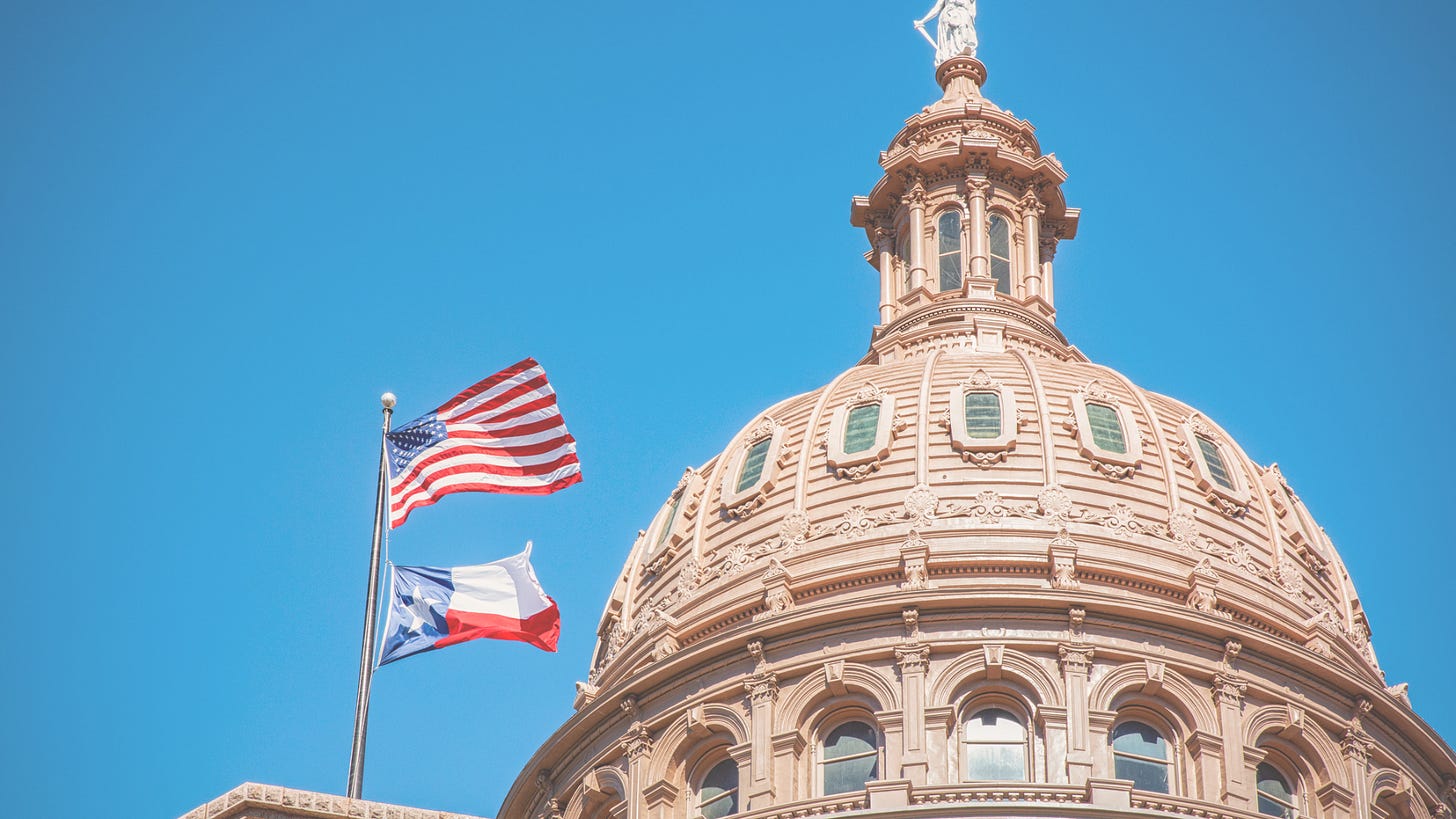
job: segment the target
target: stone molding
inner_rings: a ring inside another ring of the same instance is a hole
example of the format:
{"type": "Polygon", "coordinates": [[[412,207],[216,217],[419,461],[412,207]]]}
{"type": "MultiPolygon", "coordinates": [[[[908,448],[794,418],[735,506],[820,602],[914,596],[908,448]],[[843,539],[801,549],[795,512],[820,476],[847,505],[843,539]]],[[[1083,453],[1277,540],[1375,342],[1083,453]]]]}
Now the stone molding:
{"type": "Polygon", "coordinates": [[[481,819],[469,815],[401,806],[257,783],[245,783],[183,815],[180,819],[279,819],[296,817],[303,819],[481,819]]]}

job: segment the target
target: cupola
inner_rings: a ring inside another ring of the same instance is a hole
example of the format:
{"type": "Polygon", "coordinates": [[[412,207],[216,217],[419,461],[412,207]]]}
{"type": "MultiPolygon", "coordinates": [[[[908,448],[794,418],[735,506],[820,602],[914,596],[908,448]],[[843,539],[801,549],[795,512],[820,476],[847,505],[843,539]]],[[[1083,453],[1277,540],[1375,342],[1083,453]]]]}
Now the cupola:
{"type": "Polygon", "coordinates": [[[1061,186],[1068,176],[1054,154],[1043,154],[1032,124],[1002,109],[981,94],[987,75],[983,62],[964,54],[941,61],[935,74],[944,96],[909,119],[879,159],[885,174],[868,195],[853,198],[850,222],[866,230],[872,247],[865,259],[880,272],[879,319],[866,363],[897,360],[930,349],[1001,350],[1009,326],[1037,337],[1036,342],[1065,348],[1066,340],[1055,327],[1053,260],[1060,240],[1075,238],[1080,213],[1068,207],[1061,186]]]}

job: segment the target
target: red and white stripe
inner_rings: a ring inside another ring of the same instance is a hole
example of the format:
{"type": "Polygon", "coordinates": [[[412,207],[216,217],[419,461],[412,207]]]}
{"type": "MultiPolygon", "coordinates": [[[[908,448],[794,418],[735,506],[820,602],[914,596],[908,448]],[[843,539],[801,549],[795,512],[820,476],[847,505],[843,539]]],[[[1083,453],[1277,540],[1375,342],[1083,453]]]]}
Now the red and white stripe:
{"type": "Polygon", "coordinates": [[[390,528],[399,527],[414,509],[433,504],[443,496],[458,492],[486,492],[516,494],[548,494],[582,481],[574,440],[567,430],[557,405],[556,395],[539,363],[529,358],[466,389],[435,411],[436,419],[444,423],[448,438],[419,453],[406,469],[390,479],[390,528]]]}

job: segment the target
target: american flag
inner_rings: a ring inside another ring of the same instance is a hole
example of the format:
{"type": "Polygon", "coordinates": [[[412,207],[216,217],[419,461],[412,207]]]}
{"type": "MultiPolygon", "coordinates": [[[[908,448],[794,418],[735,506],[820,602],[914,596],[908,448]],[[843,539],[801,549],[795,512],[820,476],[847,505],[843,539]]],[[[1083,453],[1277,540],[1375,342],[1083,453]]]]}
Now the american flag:
{"type": "Polygon", "coordinates": [[[556,395],[540,365],[530,357],[466,389],[433,412],[387,433],[390,482],[390,528],[401,526],[414,509],[433,504],[443,496],[458,492],[487,492],[517,494],[548,494],[582,481],[575,442],[567,430],[557,405],[556,395]]]}

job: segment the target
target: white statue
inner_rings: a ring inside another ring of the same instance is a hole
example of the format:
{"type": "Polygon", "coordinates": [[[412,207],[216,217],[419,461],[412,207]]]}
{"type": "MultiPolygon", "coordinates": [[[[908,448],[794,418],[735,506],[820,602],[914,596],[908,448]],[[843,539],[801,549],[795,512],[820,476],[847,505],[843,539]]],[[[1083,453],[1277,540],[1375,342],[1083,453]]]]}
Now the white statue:
{"type": "Polygon", "coordinates": [[[974,26],[976,15],[976,0],[936,0],[934,7],[921,19],[914,23],[915,28],[936,48],[936,66],[950,58],[961,55],[975,57],[978,41],[974,26]],[[931,39],[925,29],[925,23],[938,14],[937,39],[931,39]]]}

